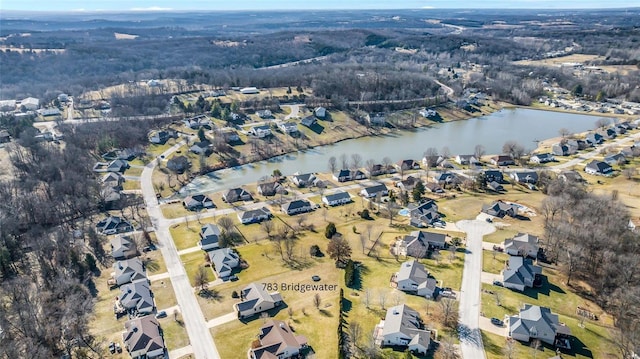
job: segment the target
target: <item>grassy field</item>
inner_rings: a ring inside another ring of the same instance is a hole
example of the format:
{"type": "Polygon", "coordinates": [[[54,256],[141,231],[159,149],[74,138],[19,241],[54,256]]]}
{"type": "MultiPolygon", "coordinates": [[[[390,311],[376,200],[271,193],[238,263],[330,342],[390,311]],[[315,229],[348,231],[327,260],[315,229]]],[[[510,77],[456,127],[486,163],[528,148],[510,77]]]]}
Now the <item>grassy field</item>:
{"type": "Polygon", "coordinates": [[[141,189],[141,186],[140,181],[134,180],[126,180],[123,184],[123,186],[122,186],[124,190],[137,190],[141,189]]]}
{"type": "Polygon", "coordinates": [[[148,276],[164,273],[167,271],[166,265],[159,250],[148,252],[142,254],[141,258],[145,266],[148,276]]]}
{"type": "Polygon", "coordinates": [[[501,270],[504,269],[505,263],[509,257],[507,254],[498,252],[483,250],[483,271],[495,274],[500,274],[501,270]]]}
{"type": "MultiPolygon", "coordinates": [[[[482,303],[482,311],[484,316],[502,318],[506,315],[515,315],[524,304],[530,304],[550,307],[552,311],[560,316],[560,322],[566,323],[575,338],[571,345],[576,349],[574,353],[576,358],[600,358],[617,357],[608,328],[612,327],[614,320],[595,304],[577,295],[574,288],[566,286],[564,276],[555,269],[543,268],[543,275],[547,277],[541,288],[529,289],[522,293],[491,285],[483,284],[482,303]],[[584,320],[585,328],[579,327],[579,317],[575,314],[578,306],[587,308],[599,317],[598,321],[584,320]],[[499,307],[496,301],[496,295],[489,292],[498,293],[501,303],[499,307]]],[[[518,349],[524,347],[528,350],[527,346],[523,344],[517,344],[518,349]]]]}
{"type": "MultiPolygon", "coordinates": [[[[160,325],[162,329],[166,347],[169,351],[184,347],[190,344],[187,332],[183,322],[174,320],[173,313],[166,313],[169,315],[167,317],[158,320],[160,325]]],[[[179,320],[182,318],[178,318],[179,320]]]]}
{"type": "Polygon", "coordinates": [[[172,284],[170,278],[154,281],[151,284],[151,289],[154,295],[157,310],[160,311],[170,307],[176,306],[177,302],[172,284]]]}

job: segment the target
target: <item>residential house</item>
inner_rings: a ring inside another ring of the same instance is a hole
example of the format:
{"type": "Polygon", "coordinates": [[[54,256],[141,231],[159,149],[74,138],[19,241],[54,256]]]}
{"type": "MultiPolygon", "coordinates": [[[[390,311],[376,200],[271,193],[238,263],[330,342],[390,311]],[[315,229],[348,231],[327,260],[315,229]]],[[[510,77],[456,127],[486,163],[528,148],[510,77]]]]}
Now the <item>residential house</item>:
{"type": "Polygon", "coordinates": [[[213,147],[212,143],[208,140],[204,140],[204,141],[197,142],[189,148],[189,151],[197,155],[202,155],[209,156],[212,152],[213,154],[213,147]]]}
{"type": "Polygon", "coordinates": [[[43,108],[45,109],[41,109],[37,110],[37,113],[44,117],[55,118],[53,117],[59,118],[61,115],[61,113],[59,109],[57,108],[43,108]]]}
{"type": "Polygon", "coordinates": [[[567,145],[575,151],[579,150],[583,150],[593,146],[593,145],[584,140],[578,139],[568,139],[566,142],[567,145]]]}
{"type": "Polygon", "coordinates": [[[513,237],[509,239],[505,239],[504,244],[504,251],[508,254],[518,256],[537,258],[537,256],[539,249],[539,238],[533,235],[524,233],[519,233],[513,237]]]}
{"type": "Polygon", "coordinates": [[[508,216],[513,217],[517,216],[518,212],[518,207],[514,204],[505,202],[498,200],[489,206],[485,206],[482,211],[483,212],[490,215],[501,218],[508,215],[508,216]]]}
{"type": "Polygon", "coordinates": [[[410,215],[410,224],[415,227],[422,228],[431,225],[440,220],[440,215],[438,212],[438,207],[434,200],[430,200],[423,203],[417,204],[411,203],[408,207],[410,215]]]}
{"type": "Polygon", "coordinates": [[[220,247],[219,242],[220,237],[221,233],[219,227],[214,224],[206,224],[201,227],[200,236],[201,239],[198,244],[202,250],[207,251],[219,248],[220,247]]]}
{"type": "Polygon", "coordinates": [[[249,131],[249,133],[259,138],[264,138],[270,136],[271,136],[272,133],[269,125],[260,125],[258,126],[253,126],[249,131]]]}
{"type": "Polygon", "coordinates": [[[160,145],[164,144],[171,138],[177,138],[177,132],[174,130],[168,129],[170,130],[163,130],[154,132],[150,137],[149,140],[151,143],[160,145]]]}
{"type": "Polygon", "coordinates": [[[156,318],[152,316],[144,316],[146,317],[134,318],[124,323],[125,330],[123,334],[123,343],[126,350],[130,355],[132,359],[145,359],[164,358],[165,346],[160,326],[156,318]]]}
{"type": "Polygon", "coordinates": [[[353,180],[357,180],[366,179],[366,174],[362,171],[358,169],[354,170],[343,169],[333,175],[334,179],[340,182],[344,182],[353,180]]]}
{"type": "Polygon", "coordinates": [[[499,170],[485,170],[483,173],[486,181],[489,182],[496,181],[494,182],[502,183],[504,182],[503,173],[499,170]]]}
{"type": "Polygon", "coordinates": [[[210,127],[212,123],[211,122],[211,121],[206,115],[202,114],[203,115],[199,115],[186,119],[183,121],[185,125],[186,126],[194,130],[198,129],[201,127],[210,127]]]}
{"type": "Polygon", "coordinates": [[[129,259],[137,256],[138,254],[137,246],[134,239],[129,236],[117,235],[110,241],[112,257],[117,260],[129,259]]]}
{"type": "Polygon", "coordinates": [[[167,168],[179,174],[181,174],[185,172],[191,165],[191,164],[186,156],[177,156],[172,158],[167,161],[167,168]]]}
{"type": "Polygon", "coordinates": [[[593,160],[587,164],[585,168],[585,172],[589,174],[596,175],[602,175],[607,176],[612,174],[613,173],[613,169],[610,165],[605,162],[596,160],[593,160]]]}
{"type": "Polygon", "coordinates": [[[96,227],[96,231],[101,234],[106,235],[116,234],[121,233],[130,232],[134,230],[133,226],[128,222],[120,217],[114,216],[110,216],[105,219],[97,223],[96,227]]]}
{"type": "Polygon", "coordinates": [[[100,190],[100,197],[104,203],[107,208],[117,208],[116,204],[121,198],[120,187],[112,187],[103,185],[100,190]]]}
{"type": "Polygon", "coordinates": [[[240,137],[236,130],[229,129],[224,129],[219,132],[222,137],[226,143],[234,143],[240,141],[240,137]]]}
{"type": "Polygon", "coordinates": [[[396,164],[396,166],[399,171],[403,171],[414,170],[420,169],[420,163],[416,161],[411,159],[406,159],[408,160],[402,160],[396,164]]]}
{"type": "Polygon", "coordinates": [[[240,292],[240,296],[241,302],[235,304],[234,306],[239,318],[244,318],[249,317],[258,313],[272,309],[281,305],[283,302],[282,298],[279,292],[268,293],[264,288],[263,283],[251,283],[240,292]]]}
{"type": "Polygon", "coordinates": [[[578,151],[576,147],[569,146],[568,144],[557,143],[553,145],[552,146],[552,153],[557,156],[569,156],[574,154],[578,151]]]}
{"type": "Polygon", "coordinates": [[[291,134],[296,133],[298,132],[298,128],[296,123],[292,122],[282,122],[277,126],[286,134],[291,134]]]}
{"type": "Polygon", "coordinates": [[[573,170],[569,170],[567,171],[563,171],[559,174],[558,178],[563,179],[561,180],[566,181],[578,183],[584,183],[585,181],[579,172],[573,170]]]}
{"type": "Polygon", "coordinates": [[[0,112],[6,112],[15,111],[16,109],[16,100],[3,100],[1,101],[0,102],[0,112]]]}
{"type": "Polygon", "coordinates": [[[314,186],[317,182],[318,180],[314,174],[313,173],[299,174],[295,173],[297,174],[291,175],[291,179],[294,184],[300,188],[310,187],[314,186]]]}
{"type": "Polygon", "coordinates": [[[412,176],[408,176],[406,179],[399,181],[395,182],[396,187],[401,189],[401,190],[409,192],[413,190],[413,189],[417,184],[420,180],[421,179],[412,176]]]}
{"type": "Polygon", "coordinates": [[[208,196],[202,194],[198,194],[185,197],[183,201],[183,207],[191,211],[198,211],[204,209],[214,208],[216,207],[212,200],[208,196]]]}
{"type": "Polygon", "coordinates": [[[39,99],[31,97],[28,97],[20,101],[20,107],[25,110],[28,111],[34,111],[38,109],[39,107],[39,99]]]}
{"type": "Polygon", "coordinates": [[[512,179],[518,183],[525,184],[536,184],[538,181],[538,174],[534,171],[521,171],[517,172],[511,172],[509,176],[512,179]]]}
{"type": "Polygon", "coordinates": [[[279,182],[275,181],[270,181],[272,182],[259,183],[257,187],[257,191],[259,195],[266,196],[273,196],[284,191],[286,193],[285,189],[279,182]]]}
{"type": "Polygon", "coordinates": [[[226,278],[230,276],[234,268],[238,267],[240,263],[240,259],[237,253],[231,248],[222,248],[207,252],[211,263],[216,274],[217,278],[226,278]]]}
{"type": "Polygon", "coordinates": [[[425,118],[428,118],[435,117],[437,114],[436,110],[432,109],[430,109],[424,108],[426,109],[421,109],[419,112],[419,114],[425,118]]]}
{"type": "Polygon", "coordinates": [[[602,135],[598,133],[592,132],[593,133],[589,133],[586,137],[585,140],[589,145],[594,146],[600,144],[604,141],[604,139],[602,135]]]}
{"type": "Polygon", "coordinates": [[[152,292],[148,281],[138,281],[131,283],[125,284],[120,287],[120,293],[117,306],[119,306],[129,313],[141,316],[147,314],[154,312],[155,306],[152,292]]]}
{"type": "Polygon", "coordinates": [[[295,214],[308,212],[313,209],[313,205],[310,201],[299,199],[301,200],[294,200],[290,202],[283,204],[281,208],[283,212],[289,215],[293,215],[295,214]]]}
{"type": "Polygon", "coordinates": [[[556,339],[558,336],[563,337],[569,336],[571,333],[569,328],[559,322],[558,315],[552,313],[549,308],[527,304],[520,310],[518,315],[509,317],[506,324],[508,328],[508,336],[514,339],[524,342],[529,342],[533,339],[537,339],[545,343],[553,345],[557,343],[556,339]]]}
{"type": "Polygon", "coordinates": [[[444,190],[439,184],[430,182],[430,183],[425,184],[425,189],[430,192],[436,194],[442,194],[446,192],[444,190]]]}
{"type": "Polygon", "coordinates": [[[487,188],[493,191],[498,192],[504,191],[504,187],[499,183],[495,181],[490,181],[492,182],[487,182],[487,188]]]}
{"type": "Polygon", "coordinates": [[[327,112],[326,108],[322,107],[316,107],[314,110],[314,116],[320,119],[325,119],[327,116],[327,112]]]}
{"type": "Polygon", "coordinates": [[[341,191],[331,194],[327,194],[323,196],[322,200],[326,205],[333,206],[341,205],[352,202],[351,196],[348,192],[341,191]]]}
{"type": "Polygon", "coordinates": [[[385,174],[390,174],[395,173],[397,172],[394,166],[392,165],[388,165],[376,164],[371,167],[372,168],[367,168],[365,169],[365,173],[369,178],[380,175],[385,174]]]}
{"type": "Polygon", "coordinates": [[[445,161],[445,158],[439,155],[427,155],[423,157],[421,161],[423,165],[427,168],[434,168],[439,166],[444,167],[453,167],[447,162],[449,161],[445,161]]]}
{"type": "Polygon", "coordinates": [[[499,156],[495,156],[490,159],[491,164],[498,166],[505,166],[514,165],[515,163],[514,159],[509,155],[497,155],[499,156]]]}
{"type": "Polygon", "coordinates": [[[263,110],[260,110],[256,111],[256,114],[262,119],[269,119],[273,117],[273,115],[271,111],[267,109],[263,110]]]}
{"type": "Polygon", "coordinates": [[[611,139],[612,139],[616,138],[617,134],[616,130],[613,128],[607,128],[602,131],[601,134],[604,138],[611,139]]]}
{"type": "Polygon", "coordinates": [[[436,233],[420,231],[414,231],[396,242],[392,250],[393,254],[401,256],[410,256],[416,258],[425,258],[430,251],[440,249],[444,249],[446,245],[446,235],[440,233],[436,233]]]}
{"type": "Polygon", "coordinates": [[[142,262],[139,257],[133,258],[116,261],[113,265],[113,278],[116,285],[121,285],[134,282],[141,281],[147,281],[146,271],[142,262]]]}
{"type": "Polygon", "coordinates": [[[138,155],[140,151],[129,148],[125,149],[114,149],[105,153],[100,156],[106,160],[116,160],[130,161],[134,159],[138,155]]]}
{"type": "Polygon", "coordinates": [[[472,165],[481,164],[480,160],[478,159],[473,155],[457,155],[454,160],[456,162],[461,165],[472,165]]]}
{"type": "Polygon", "coordinates": [[[122,173],[126,171],[126,169],[130,168],[130,167],[129,163],[125,160],[124,160],[117,159],[109,163],[106,169],[109,172],[120,172],[122,173]]]}
{"type": "Polygon", "coordinates": [[[384,114],[382,113],[377,113],[373,114],[367,114],[366,118],[366,122],[371,126],[385,126],[386,122],[386,118],[384,114]]]}
{"type": "Polygon", "coordinates": [[[612,166],[615,165],[623,164],[628,162],[625,156],[621,153],[619,153],[615,154],[609,155],[604,158],[604,162],[612,166]]]}
{"type": "Polygon", "coordinates": [[[262,207],[257,209],[240,212],[237,214],[240,221],[243,224],[259,223],[261,221],[270,219],[272,216],[271,212],[266,207],[262,207]]]}
{"type": "Polygon", "coordinates": [[[121,188],[122,184],[125,180],[124,176],[118,172],[108,172],[102,177],[101,181],[103,186],[115,188],[121,188]]]}
{"type": "MultiPolygon", "coordinates": [[[[621,149],[620,153],[626,157],[627,158],[631,158],[636,157],[636,155],[640,154],[640,148],[639,148],[634,145],[630,146],[627,146],[621,149]]],[[[0,141],[1,143],[1,138],[0,141]]]]}
{"type": "Polygon", "coordinates": [[[310,128],[317,124],[317,119],[313,116],[306,116],[308,117],[305,117],[301,120],[301,124],[305,126],[310,128]]]}
{"type": "Polygon", "coordinates": [[[252,201],[253,199],[252,195],[244,189],[240,187],[241,188],[233,188],[222,194],[222,198],[224,202],[231,203],[242,201],[252,201]]]}
{"type": "Polygon", "coordinates": [[[404,304],[388,308],[385,318],[375,327],[376,338],[375,342],[381,346],[390,346],[405,347],[410,351],[425,355],[429,349],[431,338],[431,332],[426,329],[417,311],[404,304]]]}
{"type": "Polygon", "coordinates": [[[454,173],[449,172],[445,172],[445,173],[436,174],[432,177],[438,184],[443,185],[455,185],[463,183],[459,176],[454,173]]]}
{"type": "Polygon", "coordinates": [[[382,196],[387,196],[389,191],[388,190],[386,186],[387,185],[381,184],[371,186],[363,188],[360,193],[363,197],[368,198],[374,198],[379,195],[382,196]]]}
{"type": "Polygon", "coordinates": [[[295,335],[292,329],[285,322],[272,319],[268,319],[260,329],[260,333],[257,340],[254,341],[249,351],[249,359],[285,359],[298,357],[300,351],[306,348],[308,344],[307,338],[301,335],[295,335]]]}
{"type": "Polygon", "coordinates": [[[402,263],[399,271],[395,275],[395,282],[397,286],[397,289],[402,291],[415,294],[430,299],[435,298],[436,280],[430,276],[424,265],[415,260],[411,260],[402,263]]]}
{"type": "Polygon", "coordinates": [[[555,161],[553,154],[549,153],[537,153],[539,154],[535,154],[530,157],[530,162],[533,163],[539,164],[551,162],[555,161]]]}
{"type": "Polygon", "coordinates": [[[533,264],[532,259],[510,255],[505,268],[502,272],[503,282],[504,287],[520,291],[524,291],[527,288],[532,288],[536,277],[541,274],[542,268],[533,264]]]}

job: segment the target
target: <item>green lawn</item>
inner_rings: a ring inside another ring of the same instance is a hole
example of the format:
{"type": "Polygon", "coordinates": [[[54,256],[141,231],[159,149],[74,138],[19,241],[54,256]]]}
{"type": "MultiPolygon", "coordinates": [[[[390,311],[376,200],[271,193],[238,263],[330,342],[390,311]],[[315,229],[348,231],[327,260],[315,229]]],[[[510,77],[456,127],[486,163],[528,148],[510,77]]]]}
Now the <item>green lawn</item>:
{"type": "MultiPolygon", "coordinates": [[[[159,319],[159,323],[162,329],[166,347],[169,351],[181,348],[189,345],[189,340],[188,336],[184,323],[174,320],[173,313],[166,313],[169,315],[165,318],[159,319]]],[[[182,318],[177,318],[180,320],[182,318]]]]}
{"type": "Polygon", "coordinates": [[[145,253],[141,256],[144,263],[146,271],[149,276],[158,274],[166,272],[167,270],[164,260],[160,251],[158,250],[145,253]]]}
{"type": "Polygon", "coordinates": [[[181,250],[197,246],[200,239],[199,234],[201,226],[197,221],[192,221],[187,224],[183,223],[173,225],[169,230],[172,238],[178,250],[181,250]]]}
{"type": "Polygon", "coordinates": [[[505,263],[508,259],[510,255],[495,251],[491,251],[483,250],[483,271],[495,274],[499,274],[504,269],[505,263]]]}
{"type": "Polygon", "coordinates": [[[141,186],[140,181],[134,180],[126,180],[123,184],[123,189],[126,190],[137,190],[141,189],[141,186]]]}
{"type": "MultiPolygon", "coordinates": [[[[188,277],[192,286],[195,286],[195,282],[194,277],[199,268],[205,265],[204,252],[202,251],[196,251],[196,252],[185,254],[180,257],[188,277]]],[[[209,267],[205,267],[205,273],[206,271],[208,281],[214,281],[215,277],[211,268],[209,267]]]]}
{"type": "Polygon", "coordinates": [[[548,279],[541,288],[529,289],[522,293],[504,288],[483,284],[482,303],[482,311],[484,316],[502,318],[506,315],[515,315],[524,304],[540,305],[551,308],[553,312],[560,316],[560,322],[566,323],[575,337],[572,346],[577,347],[576,358],[599,358],[618,357],[608,329],[612,326],[612,319],[594,304],[578,296],[573,290],[564,284],[563,276],[554,269],[544,268],[543,273],[548,279]],[[577,306],[586,307],[599,316],[600,321],[593,321],[585,320],[585,328],[579,327],[579,318],[576,314],[577,306]],[[496,295],[487,292],[497,293],[501,302],[501,306],[497,306],[496,295]],[[592,356],[588,355],[589,351],[592,356]]]}
{"type": "Polygon", "coordinates": [[[158,280],[151,283],[151,289],[154,295],[157,310],[163,310],[170,307],[177,305],[177,300],[176,300],[174,291],[170,278],[165,278],[167,279],[158,280]]]}
{"type": "Polygon", "coordinates": [[[182,217],[196,214],[196,212],[188,210],[183,206],[182,201],[168,204],[163,204],[161,207],[164,216],[170,219],[182,217]]]}

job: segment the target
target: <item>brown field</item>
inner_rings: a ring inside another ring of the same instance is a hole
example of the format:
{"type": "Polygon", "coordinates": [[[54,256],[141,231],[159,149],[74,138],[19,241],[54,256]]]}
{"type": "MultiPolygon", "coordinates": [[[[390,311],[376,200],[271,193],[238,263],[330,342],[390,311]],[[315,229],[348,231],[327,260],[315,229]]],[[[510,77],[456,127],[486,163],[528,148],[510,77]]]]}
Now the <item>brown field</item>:
{"type": "Polygon", "coordinates": [[[591,61],[600,60],[604,60],[604,57],[596,55],[580,54],[572,54],[570,55],[539,60],[524,60],[513,62],[516,64],[524,65],[543,66],[558,66],[563,63],[573,62],[580,63],[587,63],[591,61]]]}

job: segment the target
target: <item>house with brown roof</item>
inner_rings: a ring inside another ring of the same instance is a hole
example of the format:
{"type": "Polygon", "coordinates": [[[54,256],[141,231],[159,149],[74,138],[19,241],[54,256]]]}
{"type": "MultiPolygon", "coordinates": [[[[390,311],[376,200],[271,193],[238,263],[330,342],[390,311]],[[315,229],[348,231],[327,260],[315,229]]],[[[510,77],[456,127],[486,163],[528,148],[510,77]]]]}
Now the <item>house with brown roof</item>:
{"type": "Polygon", "coordinates": [[[125,322],[125,331],[123,334],[124,347],[133,359],[152,358],[164,357],[165,346],[160,326],[156,318],[152,316],[144,316],[146,317],[135,318],[125,322]]]}
{"type": "Polygon", "coordinates": [[[268,319],[260,329],[260,333],[257,340],[254,341],[249,352],[250,359],[285,359],[297,356],[301,351],[307,347],[307,338],[301,335],[295,335],[293,331],[285,322],[272,319],[268,319]]]}

